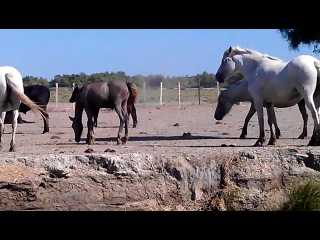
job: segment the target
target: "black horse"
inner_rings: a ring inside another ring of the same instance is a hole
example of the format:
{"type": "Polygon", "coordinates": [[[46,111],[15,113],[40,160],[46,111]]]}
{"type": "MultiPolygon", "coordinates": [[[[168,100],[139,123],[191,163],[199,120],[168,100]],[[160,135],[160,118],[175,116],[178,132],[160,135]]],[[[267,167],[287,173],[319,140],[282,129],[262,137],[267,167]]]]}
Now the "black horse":
{"type": "MultiPolygon", "coordinates": [[[[41,107],[41,110],[43,121],[44,130],[43,128],[43,134],[49,132],[49,115],[47,111],[47,105],[49,101],[50,97],[50,90],[48,87],[41,85],[31,85],[29,86],[24,86],[24,92],[26,96],[27,96],[41,107]]],[[[28,106],[23,103],[21,103],[19,108],[19,112],[21,112],[25,114],[29,111],[31,110],[28,106]]],[[[12,111],[8,111],[5,118],[5,124],[11,124],[12,122],[12,111]]],[[[21,118],[20,114],[19,113],[18,119],[18,123],[32,123],[21,118]]]]}
{"type": "MultiPolygon", "coordinates": [[[[128,107],[127,111],[129,116],[132,115],[133,123],[133,128],[136,128],[138,123],[136,109],[134,104],[131,105],[133,106],[128,106],[128,107]]],[[[69,102],[71,103],[75,103],[76,101],[76,97],[79,92],[82,89],[77,86],[75,86],[75,87],[70,98],[69,102]]],[[[93,113],[94,122],[94,126],[97,127],[98,125],[97,121],[100,108],[93,113]]]]}
{"type": "Polygon", "coordinates": [[[93,144],[95,139],[93,130],[94,124],[93,118],[96,116],[100,108],[107,108],[114,109],[119,116],[120,122],[117,139],[117,144],[123,143],[124,144],[128,141],[129,137],[128,130],[128,122],[129,118],[127,109],[131,108],[136,101],[138,93],[137,86],[132,83],[119,80],[109,80],[111,81],[89,83],[83,86],[75,96],[75,117],[68,117],[72,122],[72,127],[74,131],[76,142],[80,142],[81,136],[83,130],[82,117],[83,110],[85,110],[87,117],[87,125],[88,131],[86,141],[87,144],[93,144]],[[123,130],[125,126],[125,136],[122,138],[121,134],[123,130]]]}

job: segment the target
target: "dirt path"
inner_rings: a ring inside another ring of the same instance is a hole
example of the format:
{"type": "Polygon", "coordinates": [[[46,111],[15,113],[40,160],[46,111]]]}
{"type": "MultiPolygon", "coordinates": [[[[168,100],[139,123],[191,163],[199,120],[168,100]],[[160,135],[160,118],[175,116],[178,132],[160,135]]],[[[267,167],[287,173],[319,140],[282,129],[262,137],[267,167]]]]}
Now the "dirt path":
{"type": "MultiPolygon", "coordinates": [[[[142,152],[164,154],[193,154],[217,151],[224,144],[250,149],[255,142],[258,135],[257,115],[254,115],[248,129],[248,138],[244,140],[238,139],[247,113],[250,106],[247,102],[234,106],[229,115],[218,124],[213,116],[216,105],[155,106],[149,107],[137,106],[138,122],[138,128],[132,129],[132,119],[130,119],[129,142],[125,145],[116,146],[116,138],[119,120],[117,114],[113,111],[101,110],[98,121],[98,128],[95,128],[96,143],[90,146],[95,153],[103,153],[107,148],[112,149],[119,153],[142,152]],[[183,133],[191,133],[191,137],[183,137],[183,133]]],[[[84,143],[87,131],[85,114],[83,117],[84,131],[82,135],[82,140],[79,144],[74,142],[74,136],[68,116],[74,116],[74,111],[70,104],[60,104],[59,109],[55,109],[55,104],[50,104],[49,108],[50,120],[50,133],[41,134],[43,126],[42,119],[35,123],[18,124],[17,145],[17,153],[8,153],[11,134],[11,125],[6,125],[3,150],[1,154],[19,155],[32,154],[82,154],[89,147],[84,143]]],[[[277,146],[305,147],[309,139],[296,139],[302,131],[302,118],[297,106],[284,109],[276,109],[278,124],[281,130],[282,136],[278,141],[277,146]]],[[[22,114],[23,119],[33,121],[35,117],[31,111],[26,115],[22,114]]],[[[313,126],[313,121],[309,116],[308,136],[310,137],[313,126]]]]}
{"type": "MultiPolygon", "coordinates": [[[[244,119],[249,109],[249,104],[235,105],[230,114],[218,124],[213,116],[216,105],[161,106],[147,107],[137,106],[138,127],[132,130],[132,118],[130,122],[130,139],[126,145],[115,145],[119,121],[115,112],[105,110],[101,112],[95,132],[96,141],[94,145],[85,145],[86,126],[80,143],[74,142],[74,135],[68,115],[73,116],[72,104],[61,104],[57,110],[54,105],[49,105],[50,123],[50,133],[42,134],[43,126],[42,118],[35,123],[18,124],[17,149],[16,153],[8,153],[11,134],[10,124],[6,126],[0,165],[1,178],[0,183],[0,209],[5,210],[53,210],[81,210],[146,209],[163,209],[166,205],[186,206],[182,209],[198,209],[218,191],[233,192],[235,187],[241,190],[240,198],[235,203],[239,210],[250,210],[273,209],[283,201],[287,187],[295,181],[312,176],[319,178],[318,155],[317,148],[307,147],[308,139],[296,139],[302,131],[302,118],[296,106],[285,109],[277,109],[278,124],[282,132],[282,138],[278,140],[278,145],[259,148],[252,148],[258,135],[257,115],[254,116],[248,130],[248,139],[239,139],[244,119]],[[309,149],[316,153],[316,158],[304,157],[309,149]],[[93,153],[85,154],[88,147],[93,149],[93,153]],[[105,149],[111,149],[115,152],[105,153],[105,149]],[[220,145],[234,145],[234,147],[224,147],[220,145]],[[187,133],[192,135],[184,137],[187,133]]],[[[22,116],[25,120],[34,121],[33,112],[22,116]]],[[[310,136],[313,124],[311,119],[308,126],[310,136]]],[[[82,122],[86,125],[85,115],[82,122]]]]}

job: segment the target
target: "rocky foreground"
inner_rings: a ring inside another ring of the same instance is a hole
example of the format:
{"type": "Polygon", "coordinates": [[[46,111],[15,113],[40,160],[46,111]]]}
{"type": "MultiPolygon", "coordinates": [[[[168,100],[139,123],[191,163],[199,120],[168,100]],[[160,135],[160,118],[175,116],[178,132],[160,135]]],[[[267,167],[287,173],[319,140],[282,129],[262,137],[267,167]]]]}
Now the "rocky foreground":
{"type": "Polygon", "coordinates": [[[162,210],[279,210],[288,199],[288,189],[295,184],[300,182],[304,179],[311,179],[320,180],[320,151],[315,149],[265,148],[242,149],[237,147],[227,147],[215,152],[204,153],[201,157],[181,154],[177,156],[160,154],[131,153],[121,154],[116,153],[73,155],[33,155],[24,156],[12,155],[2,156],[0,166],[0,210],[162,210]]]}

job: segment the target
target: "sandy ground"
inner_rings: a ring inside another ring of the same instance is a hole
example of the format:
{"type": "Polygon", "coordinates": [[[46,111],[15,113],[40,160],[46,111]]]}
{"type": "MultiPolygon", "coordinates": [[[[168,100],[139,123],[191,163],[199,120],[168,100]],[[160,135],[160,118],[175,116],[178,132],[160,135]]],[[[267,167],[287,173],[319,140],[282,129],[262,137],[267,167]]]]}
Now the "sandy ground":
{"type": "MultiPolygon", "coordinates": [[[[195,154],[200,151],[205,152],[211,152],[218,149],[231,147],[221,147],[222,144],[232,144],[242,148],[252,148],[258,136],[258,128],[257,115],[253,116],[249,126],[247,139],[239,139],[245,116],[249,110],[250,103],[243,103],[234,106],[229,114],[218,124],[214,118],[215,104],[205,105],[177,105],[149,106],[137,105],[138,128],[132,129],[132,121],[130,117],[129,140],[126,145],[116,145],[116,139],[119,121],[117,114],[113,111],[101,110],[98,121],[98,126],[95,130],[96,144],[88,146],[85,142],[87,131],[85,113],[83,117],[84,130],[80,144],[74,141],[74,134],[68,116],[74,116],[74,111],[71,104],[59,104],[57,109],[54,103],[49,103],[48,110],[50,117],[50,133],[42,134],[43,124],[41,117],[34,123],[19,124],[16,137],[17,145],[17,151],[13,153],[8,153],[11,135],[11,126],[6,124],[3,146],[0,156],[4,157],[6,154],[15,155],[62,154],[84,154],[88,147],[92,148],[95,153],[103,153],[107,149],[113,149],[117,153],[140,152],[164,154],[195,154]],[[191,132],[191,137],[185,138],[182,134],[191,132]],[[174,126],[177,122],[179,126],[174,126]]],[[[277,146],[305,147],[310,139],[295,139],[302,133],[302,118],[297,105],[290,108],[282,109],[276,109],[278,124],[281,130],[282,136],[277,142],[277,146]]],[[[29,121],[35,121],[35,116],[31,111],[25,115],[21,114],[22,118],[29,121]]],[[[310,138],[313,127],[313,121],[309,113],[308,136],[310,138]]],[[[269,138],[269,131],[265,132],[269,138]]],[[[265,119],[266,129],[268,128],[265,119]]],[[[275,146],[266,146],[270,148],[275,146]]]]}

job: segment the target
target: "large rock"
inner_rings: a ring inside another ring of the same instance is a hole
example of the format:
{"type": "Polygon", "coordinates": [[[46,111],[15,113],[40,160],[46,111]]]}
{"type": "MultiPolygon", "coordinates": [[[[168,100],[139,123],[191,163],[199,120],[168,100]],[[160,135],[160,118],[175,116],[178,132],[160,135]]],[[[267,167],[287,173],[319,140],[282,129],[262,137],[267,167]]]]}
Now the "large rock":
{"type": "Polygon", "coordinates": [[[255,148],[251,150],[243,150],[239,148],[232,148],[232,152],[199,160],[196,156],[190,157],[179,156],[172,158],[161,155],[150,155],[141,153],[119,154],[53,155],[31,156],[22,156],[12,155],[1,159],[0,168],[0,210],[125,210],[134,210],[278,210],[287,199],[287,190],[294,183],[312,177],[319,180],[319,153],[303,151],[299,153],[287,148],[282,149],[272,148],[255,148]]]}

